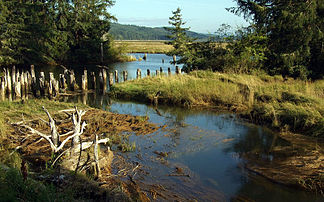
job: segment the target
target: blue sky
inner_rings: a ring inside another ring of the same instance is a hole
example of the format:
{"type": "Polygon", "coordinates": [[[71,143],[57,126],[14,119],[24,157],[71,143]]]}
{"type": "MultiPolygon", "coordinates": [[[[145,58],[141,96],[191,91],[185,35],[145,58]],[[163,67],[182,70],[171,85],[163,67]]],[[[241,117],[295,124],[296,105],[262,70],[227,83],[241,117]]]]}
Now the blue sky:
{"type": "Polygon", "coordinates": [[[186,27],[190,27],[192,31],[203,33],[214,33],[222,23],[229,24],[235,28],[236,26],[247,25],[244,19],[233,14],[225,10],[225,8],[236,6],[236,3],[231,0],[116,0],[115,5],[109,11],[117,18],[119,23],[124,24],[131,24],[145,26],[155,27],[168,26],[169,17],[171,16],[173,11],[180,7],[182,11],[183,20],[186,22],[186,27]]]}

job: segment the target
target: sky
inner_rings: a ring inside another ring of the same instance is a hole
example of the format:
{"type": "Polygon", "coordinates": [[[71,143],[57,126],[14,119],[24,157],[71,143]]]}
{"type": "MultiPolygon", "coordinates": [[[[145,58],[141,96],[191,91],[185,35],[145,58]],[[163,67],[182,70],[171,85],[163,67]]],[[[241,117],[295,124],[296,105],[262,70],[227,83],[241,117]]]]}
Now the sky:
{"type": "Polygon", "coordinates": [[[116,0],[115,5],[109,11],[118,19],[118,23],[123,24],[128,24],[152,27],[159,27],[168,26],[169,17],[172,16],[172,11],[175,11],[179,7],[182,11],[183,20],[186,22],[185,27],[190,27],[191,32],[192,31],[203,33],[212,33],[216,32],[220,25],[224,23],[231,25],[234,29],[238,26],[247,25],[247,22],[241,17],[235,15],[227,11],[225,8],[236,6],[236,3],[231,0],[116,0]]]}

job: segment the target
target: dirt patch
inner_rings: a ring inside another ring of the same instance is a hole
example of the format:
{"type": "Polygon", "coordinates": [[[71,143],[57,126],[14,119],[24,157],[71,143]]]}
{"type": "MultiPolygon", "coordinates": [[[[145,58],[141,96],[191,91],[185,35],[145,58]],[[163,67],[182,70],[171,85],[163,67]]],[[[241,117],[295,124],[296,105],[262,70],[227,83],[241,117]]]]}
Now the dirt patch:
{"type": "Polygon", "coordinates": [[[272,151],[268,154],[274,158],[266,162],[256,154],[247,154],[243,157],[249,161],[246,166],[249,170],[265,177],[271,181],[289,186],[319,193],[324,195],[324,148],[323,150],[324,143],[324,139],[319,139],[309,138],[301,135],[291,134],[281,134],[281,137],[292,144],[289,146],[279,147],[274,147],[272,151]]]}

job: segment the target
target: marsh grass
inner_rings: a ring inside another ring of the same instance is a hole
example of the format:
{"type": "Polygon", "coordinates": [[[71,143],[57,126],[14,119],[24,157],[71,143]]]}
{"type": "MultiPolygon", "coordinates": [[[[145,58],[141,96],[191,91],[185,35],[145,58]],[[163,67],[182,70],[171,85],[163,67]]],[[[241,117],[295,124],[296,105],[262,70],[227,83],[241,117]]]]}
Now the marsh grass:
{"type": "Polygon", "coordinates": [[[174,49],[173,48],[171,45],[169,45],[165,44],[165,41],[143,41],[136,40],[132,41],[115,41],[114,43],[114,47],[119,48],[123,48],[124,51],[128,53],[166,53],[174,49]]]}
{"type": "Polygon", "coordinates": [[[239,113],[257,123],[262,124],[266,124],[271,127],[280,130],[284,128],[293,132],[299,132],[304,134],[313,136],[324,137],[324,80],[312,82],[299,80],[287,79],[283,79],[282,76],[256,75],[232,74],[226,74],[216,73],[209,71],[195,71],[188,74],[179,75],[150,77],[139,80],[135,80],[113,86],[111,94],[119,98],[124,98],[135,99],[141,101],[152,102],[154,97],[160,90],[159,103],[172,104],[191,107],[219,107],[239,113]]]}

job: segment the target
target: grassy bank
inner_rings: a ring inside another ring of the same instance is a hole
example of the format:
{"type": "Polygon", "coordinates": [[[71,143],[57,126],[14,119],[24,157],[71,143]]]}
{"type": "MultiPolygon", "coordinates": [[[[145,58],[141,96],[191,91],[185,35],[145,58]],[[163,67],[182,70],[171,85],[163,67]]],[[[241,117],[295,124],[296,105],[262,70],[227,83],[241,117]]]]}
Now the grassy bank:
{"type": "Polygon", "coordinates": [[[173,49],[174,48],[170,45],[165,44],[165,41],[140,41],[134,40],[136,41],[115,41],[114,43],[114,47],[121,49],[123,49],[124,52],[131,53],[166,53],[173,49]]]}
{"type": "Polygon", "coordinates": [[[308,82],[290,79],[284,79],[280,76],[257,75],[259,76],[214,73],[209,71],[196,71],[186,75],[174,76],[170,77],[164,76],[131,81],[124,83],[116,84],[111,92],[114,96],[119,98],[134,99],[141,101],[152,102],[154,97],[159,90],[161,92],[158,98],[159,103],[163,103],[194,107],[219,107],[236,112],[258,124],[265,124],[271,128],[300,133],[311,136],[324,137],[324,81],[308,82]]]}

